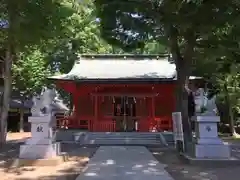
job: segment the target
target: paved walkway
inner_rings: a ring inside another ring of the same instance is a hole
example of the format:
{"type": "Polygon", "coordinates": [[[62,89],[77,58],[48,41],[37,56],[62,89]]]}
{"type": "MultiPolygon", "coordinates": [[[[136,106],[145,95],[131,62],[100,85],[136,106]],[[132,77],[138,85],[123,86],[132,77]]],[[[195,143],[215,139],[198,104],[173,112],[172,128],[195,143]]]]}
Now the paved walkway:
{"type": "Polygon", "coordinates": [[[164,169],[164,165],[159,163],[145,147],[137,146],[130,146],[126,147],[122,146],[101,146],[97,151],[95,155],[91,158],[89,162],[88,167],[85,172],[79,176],[76,180],[174,180],[164,169]]]}

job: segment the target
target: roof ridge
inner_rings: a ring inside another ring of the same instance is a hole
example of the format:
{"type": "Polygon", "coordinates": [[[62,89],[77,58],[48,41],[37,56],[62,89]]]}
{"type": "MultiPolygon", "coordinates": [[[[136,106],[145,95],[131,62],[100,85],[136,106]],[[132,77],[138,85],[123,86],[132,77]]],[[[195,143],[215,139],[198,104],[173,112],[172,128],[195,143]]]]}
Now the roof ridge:
{"type": "Polygon", "coordinates": [[[166,54],[80,54],[80,57],[84,57],[97,58],[122,58],[120,59],[129,57],[134,58],[154,58],[169,57],[169,54],[165,53],[166,54]]]}
{"type": "Polygon", "coordinates": [[[75,61],[78,62],[82,60],[116,60],[131,60],[140,61],[148,59],[157,60],[162,60],[167,58],[170,62],[170,55],[166,54],[154,54],[149,55],[147,54],[136,54],[138,55],[130,54],[80,54],[78,59],[75,61]]]}

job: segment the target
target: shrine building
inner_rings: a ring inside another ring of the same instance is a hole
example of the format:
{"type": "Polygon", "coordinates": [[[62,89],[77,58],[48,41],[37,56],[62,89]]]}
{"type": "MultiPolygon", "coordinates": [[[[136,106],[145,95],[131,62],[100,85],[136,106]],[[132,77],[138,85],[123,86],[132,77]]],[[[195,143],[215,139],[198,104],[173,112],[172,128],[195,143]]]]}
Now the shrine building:
{"type": "Polygon", "coordinates": [[[71,116],[67,117],[68,128],[77,128],[86,129],[91,132],[130,132],[137,131],[141,132],[164,131],[172,131],[172,114],[175,110],[175,105],[176,69],[175,65],[170,59],[168,55],[81,55],[74,65],[71,71],[67,74],[50,77],[49,79],[53,80],[58,87],[62,88],[73,96],[74,107],[74,111],[71,116]]]}

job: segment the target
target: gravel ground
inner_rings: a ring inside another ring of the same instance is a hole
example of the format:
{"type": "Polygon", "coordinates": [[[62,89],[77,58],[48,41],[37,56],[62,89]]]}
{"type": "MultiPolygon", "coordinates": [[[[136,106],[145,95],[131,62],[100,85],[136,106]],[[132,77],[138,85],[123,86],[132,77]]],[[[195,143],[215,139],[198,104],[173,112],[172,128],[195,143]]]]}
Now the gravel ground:
{"type": "Polygon", "coordinates": [[[226,179],[233,180],[240,180],[239,176],[240,168],[239,166],[235,166],[218,168],[214,167],[208,168],[204,167],[200,167],[187,164],[180,160],[179,157],[175,151],[171,150],[151,149],[150,150],[154,157],[162,163],[167,165],[166,169],[172,177],[176,180],[228,180],[226,179]]]}
{"type": "Polygon", "coordinates": [[[24,167],[13,169],[10,167],[14,160],[18,156],[19,152],[19,148],[21,143],[9,143],[0,149],[0,179],[3,180],[75,180],[76,178],[82,171],[86,166],[89,159],[95,152],[98,148],[90,147],[80,147],[79,145],[71,144],[62,144],[62,151],[67,152],[70,156],[70,161],[61,164],[57,166],[51,167],[24,167]]]}
{"type": "MultiPolygon", "coordinates": [[[[89,158],[94,154],[97,148],[89,147],[81,147],[75,144],[62,144],[62,152],[67,152],[70,156],[70,161],[55,167],[27,167],[16,169],[11,169],[10,166],[19,153],[20,142],[25,140],[31,135],[28,133],[9,133],[7,138],[8,142],[15,142],[13,143],[7,143],[4,147],[0,148],[0,179],[3,180],[75,180],[76,178],[82,171],[85,168],[89,158]]],[[[192,166],[181,161],[175,152],[171,150],[155,149],[150,149],[154,157],[162,163],[167,165],[166,169],[172,177],[176,180],[239,180],[240,167],[234,167],[234,166],[222,168],[214,168],[216,167],[206,168],[202,167],[192,166]]],[[[240,158],[240,141],[225,140],[232,144],[232,155],[236,157],[240,158]]]]}

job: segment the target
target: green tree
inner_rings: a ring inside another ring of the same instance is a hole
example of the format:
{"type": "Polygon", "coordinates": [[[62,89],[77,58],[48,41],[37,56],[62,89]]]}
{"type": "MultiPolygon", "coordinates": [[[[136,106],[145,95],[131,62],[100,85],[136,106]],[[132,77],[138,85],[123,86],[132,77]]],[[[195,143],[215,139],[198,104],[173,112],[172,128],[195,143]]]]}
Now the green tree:
{"type": "MultiPolygon", "coordinates": [[[[44,59],[44,56],[39,50],[35,49],[31,49],[31,51],[18,53],[20,54],[19,55],[18,61],[14,62],[12,69],[13,77],[12,87],[12,91],[13,97],[15,93],[17,97],[17,98],[21,100],[22,104],[28,99],[30,99],[34,94],[38,94],[41,90],[44,85],[46,85],[46,78],[50,75],[50,71],[44,59]]],[[[20,110],[20,132],[24,131],[23,130],[23,110],[20,110]]]]}
{"type": "Polygon", "coordinates": [[[32,1],[24,0],[20,1],[10,0],[1,0],[0,4],[0,19],[8,23],[5,29],[1,28],[1,47],[3,47],[6,54],[4,58],[4,85],[3,104],[1,108],[1,133],[0,140],[1,144],[4,144],[6,140],[7,123],[6,121],[8,113],[9,107],[9,100],[11,92],[12,78],[11,70],[13,62],[18,60],[19,54],[23,49],[28,47],[32,45],[38,44],[48,39],[54,38],[60,34],[63,27],[63,21],[72,14],[71,10],[68,6],[67,1],[63,0],[57,1],[50,1],[40,0],[32,1]]]}
{"type": "Polygon", "coordinates": [[[14,62],[12,70],[13,74],[13,84],[12,82],[14,92],[17,92],[27,98],[32,96],[35,93],[39,93],[42,89],[43,85],[47,84],[46,83],[46,78],[50,76],[50,71],[44,58],[44,54],[37,49],[32,49],[31,51],[27,52],[23,52],[19,53],[19,57],[18,61],[14,62]]]}
{"type": "MultiPolygon", "coordinates": [[[[68,73],[72,68],[74,63],[78,57],[79,54],[103,54],[112,53],[113,51],[112,47],[100,37],[99,19],[97,18],[95,13],[96,11],[95,7],[92,1],[88,1],[84,3],[75,2],[71,2],[71,7],[74,13],[71,15],[65,23],[65,35],[53,40],[49,41],[41,50],[47,54],[46,60],[49,64],[51,68],[52,73],[68,73]]],[[[73,107],[71,95],[62,90],[58,90],[65,103],[69,104],[71,110],[73,107]]]]}
{"type": "Polygon", "coordinates": [[[95,1],[97,8],[99,17],[101,18],[101,29],[103,37],[110,43],[117,45],[127,50],[142,47],[149,39],[153,39],[157,41],[161,44],[167,45],[169,48],[176,65],[178,81],[177,82],[177,111],[182,113],[184,133],[186,140],[191,140],[191,132],[190,124],[188,120],[187,102],[187,93],[185,89],[186,82],[191,73],[191,67],[195,60],[195,50],[197,43],[215,29],[225,25],[229,19],[234,18],[237,13],[238,5],[235,1],[221,2],[215,0],[211,1],[182,0],[178,1],[166,0],[162,1],[158,0],[148,0],[144,1],[140,0],[130,1],[124,0],[120,1],[114,0],[110,2],[106,0],[95,1]]]}
{"type": "Polygon", "coordinates": [[[237,23],[231,24],[227,23],[225,27],[214,31],[202,40],[197,46],[197,59],[195,67],[193,69],[194,73],[204,77],[209,80],[210,83],[214,85],[211,90],[212,93],[217,94],[218,102],[224,106],[220,107],[228,107],[219,109],[224,112],[219,113],[225,116],[221,118],[225,121],[223,122],[230,124],[230,130],[233,136],[237,135],[234,127],[239,110],[240,105],[239,86],[239,73],[240,64],[239,57],[239,41],[238,43],[239,36],[238,34],[240,25],[237,23]]]}
{"type": "Polygon", "coordinates": [[[47,59],[54,72],[56,69],[62,73],[68,73],[71,69],[75,60],[78,58],[78,54],[102,54],[107,53],[111,51],[111,46],[108,45],[100,36],[99,23],[99,19],[95,15],[95,7],[92,3],[92,1],[87,1],[87,3],[81,3],[72,1],[71,6],[74,13],[71,15],[65,23],[66,28],[64,32],[65,32],[65,36],[56,39],[50,43],[52,47],[46,46],[46,52],[48,52],[48,56],[47,59]]]}

